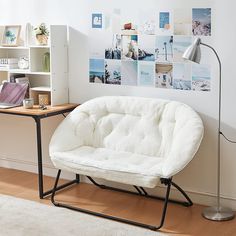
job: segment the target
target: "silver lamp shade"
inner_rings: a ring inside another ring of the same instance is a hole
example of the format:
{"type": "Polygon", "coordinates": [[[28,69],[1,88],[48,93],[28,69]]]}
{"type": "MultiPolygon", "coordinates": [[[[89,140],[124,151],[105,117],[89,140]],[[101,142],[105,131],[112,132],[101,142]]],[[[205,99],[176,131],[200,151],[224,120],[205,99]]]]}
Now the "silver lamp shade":
{"type": "Polygon", "coordinates": [[[192,45],[188,47],[182,57],[183,57],[183,59],[194,62],[199,64],[201,59],[201,47],[200,49],[201,39],[199,38],[197,38],[192,45]]]}

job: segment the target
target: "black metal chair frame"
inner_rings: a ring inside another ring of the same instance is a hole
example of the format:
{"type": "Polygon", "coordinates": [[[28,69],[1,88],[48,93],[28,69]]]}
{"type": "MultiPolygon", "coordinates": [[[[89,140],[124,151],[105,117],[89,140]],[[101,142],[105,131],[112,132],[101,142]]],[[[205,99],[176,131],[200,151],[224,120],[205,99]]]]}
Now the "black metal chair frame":
{"type": "MultiPolygon", "coordinates": [[[[55,201],[55,194],[58,190],[57,189],[58,182],[60,178],[61,172],[59,169],[57,175],[56,179],[53,190],[52,189],[51,201],[55,206],[60,207],[67,208],[72,210],[81,212],[101,217],[133,225],[141,227],[150,229],[156,231],[160,229],[163,226],[165,219],[167,208],[169,202],[182,205],[186,207],[189,207],[193,205],[192,201],[184,191],[184,190],[177,185],[177,184],[172,181],[172,178],[164,179],[166,178],[161,178],[161,183],[168,187],[166,189],[166,193],[165,197],[161,197],[149,195],[145,189],[143,187],[133,186],[137,192],[133,192],[104,185],[99,184],[92,178],[88,176],[87,177],[94,185],[100,188],[104,189],[113,190],[126,193],[133,194],[145,197],[164,201],[164,202],[161,219],[159,225],[157,226],[150,225],[130,220],[113,216],[108,215],[97,212],[95,212],[88,210],[71,206],[67,204],[61,203],[55,201]],[[170,192],[171,188],[171,186],[173,186],[184,196],[187,201],[181,201],[169,199],[170,192]]],[[[73,181],[69,182],[69,185],[67,185],[63,188],[66,188],[71,185],[80,183],[80,177],[77,173],[76,175],[76,179],[73,181]]]]}

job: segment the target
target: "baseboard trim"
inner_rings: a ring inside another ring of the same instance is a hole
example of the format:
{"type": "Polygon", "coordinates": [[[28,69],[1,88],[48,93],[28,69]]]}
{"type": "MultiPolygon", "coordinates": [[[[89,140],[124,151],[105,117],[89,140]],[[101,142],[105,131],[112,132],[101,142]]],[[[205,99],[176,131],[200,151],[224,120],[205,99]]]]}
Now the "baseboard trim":
{"type": "MultiPolygon", "coordinates": [[[[29,172],[36,173],[38,173],[38,166],[37,162],[30,161],[26,160],[19,159],[0,156],[0,167],[8,168],[13,169],[29,172]]],[[[57,173],[57,170],[52,164],[43,162],[43,172],[45,176],[55,177],[57,173]]],[[[68,179],[68,180],[73,179],[74,175],[75,174],[64,172],[62,175],[63,178],[68,179]]]]}
{"type": "MultiPolygon", "coordinates": [[[[37,163],[32,161],[20,160],[18,159],[0,156],[0,167],[15,169],[29,172],[36,173],[38,172],[37,167],[37,163]]],[[[210,206],[214,205],[216,202],[216,197],[213,193],[196,191],[194,190],[186,190],[186,188],[184,188],[184,189],[191,198],[194,203],[203,205],[210,206]]],[[[236,198],[231,197],[227,196],[223,196],[222,195],[221,200],[222,205],[230,207],[235,210],[236,210],[236,198]]],[[[44,170],[44,174],[47,176],[55,177],[57,172],[57,171],[52,164],[48,163],[44,163],[43,166],[44,170]]],[[[161,186],[154,189],[148,189],[149,194],[157,195],[164,194],[164,187],[161,187],[161,186]]],[[[172,191],[172,197],[180,200],[181,198],[178,191],[173,188],[172,191]]],[[[70,180],[74,178],[74,174],[63,172],[63,178],[70,180]]],[[[125,187],[127,186],[119,184],[115,184],[111,182],[109,182],[109,184],[115,187],[127,188],[125,187]]],[[[82,182],[90,183],[86,178],[82,178],[82,182]]],[[[107,181],[100,181],[103,183],[107,183],[107,181]]]]}
{"type": "MultiPolygon", "coordinates": [[[[11,158],[8,158],[0,156],[0,161],[12,163],[16,163],[17,164],[30,166],[37,167],[37,163],[35,162],[23,160],[11,158]]],[[[43,164],[44,167],[52,169],[56,169],[51,165],[46,163],[47,164],[43,164]]]]}

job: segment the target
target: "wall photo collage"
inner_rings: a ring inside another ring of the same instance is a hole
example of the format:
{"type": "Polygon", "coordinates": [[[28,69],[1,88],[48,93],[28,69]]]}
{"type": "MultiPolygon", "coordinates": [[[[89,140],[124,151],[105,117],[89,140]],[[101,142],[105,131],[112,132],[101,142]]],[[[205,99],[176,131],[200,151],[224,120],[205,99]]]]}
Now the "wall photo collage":
{"type": "Polygon", "coordinates": [[[184,61],[182,58],[183,53],[196,37],[211,36],[211,8],[194,8],[188,11],[185,9],[176,9],[172,11],[156,11],[152,10],[144,11],[140,11],[136,19],[123,15],[119,9],[115,9],[109,13],[92,13],[91,20],[91,28],[89,38],[90,49],[89,62],[89,81],[92,83],[100,83],[118,85],[141,86],[183,90],[206,91],[210,91],[211,87],[211,73],[209,65],[197,64],[184,61]]]}

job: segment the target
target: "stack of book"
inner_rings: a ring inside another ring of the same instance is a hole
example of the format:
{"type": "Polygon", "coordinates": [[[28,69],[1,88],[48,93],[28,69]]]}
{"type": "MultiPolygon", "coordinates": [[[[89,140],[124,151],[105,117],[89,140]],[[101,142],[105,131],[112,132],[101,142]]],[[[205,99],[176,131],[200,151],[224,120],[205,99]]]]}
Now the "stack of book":
{"type": "Polygon", "coordinates": [[[24,84],[26,83],[29,84],[29,78],[27,77],[17,77],[19,78],[15,78],[15,82],[17,83],[24,84]]]}
{"type": "Polygon", "coordinates": [[[18,69],[16,68],[18,68],[18,58],[0,58],[0,70],[18,69]]]}

